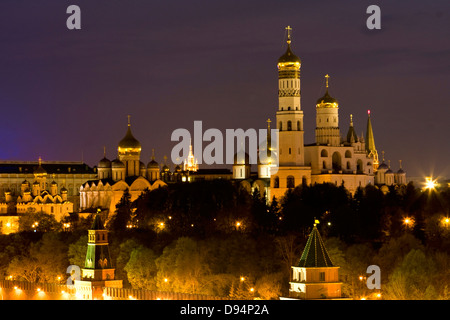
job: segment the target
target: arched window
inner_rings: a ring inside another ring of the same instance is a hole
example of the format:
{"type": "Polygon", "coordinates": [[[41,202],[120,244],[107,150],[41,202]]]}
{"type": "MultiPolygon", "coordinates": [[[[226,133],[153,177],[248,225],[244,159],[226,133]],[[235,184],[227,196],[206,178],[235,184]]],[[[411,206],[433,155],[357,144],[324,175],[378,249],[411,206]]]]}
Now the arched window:
{"type": "Polygon", "coordinates": [[[323,149],[321,152],[321,157],[328,157],[328,153],[327,150],[323,149]]]}
{"type": "Polygon", "coordinates": [[[279,188],[279,178],[277,175],[274,179],[274,188],[279,188]]]}
{"type": "Polygon", "coordinates": [[[347,161],[347,169],[350,169],[351,168],[350,161],[347,161]]]}
{"type": "Polygon", "coordinates": [[[362,173],[364,169],[363,168],[363,164],[361,159],[360,158],[357,162],[357,173],[362,173]]]}
{"type": "Polygon", "coordinates": [[[283,130],[282,126],[282,122],[280,120],[279,125],[279,131],[282,131],[283,130]]]}
{"type": "Polygon", "coordinates": [[[294,188],[295,186],[295,179],[294,177],[290,175],[290,176],[287,177],[287,188],[294,188]]]}
{"type": "Polygon", "coordinates": [[[289,121],[287,123],[287,131],[291,131],[292,129],[292,123],[293,122],[289,121]]]}
{"type": "Polygon", "coordinates": [[[297,131],[301,131],[300,121],[297,121],[297,131]]]}
{"type": "Polygon", "coordinates": [[[323,169],[327,169],[326,162],[327,161],[323,161],[323,169]]]}
{"type": "Polygon", "coordinates": [[[342,170],[341,157],[340,153],[338,152],[334,152],[332,156],[332,167],[334,172],[338,172],[338,171],[342,170]]]}
{"type": "Polygon", "coordinates": [[[351,158],[352,157],[350,149],[349,151],[348,149],[345,153],[345,158],[351,158]]]}

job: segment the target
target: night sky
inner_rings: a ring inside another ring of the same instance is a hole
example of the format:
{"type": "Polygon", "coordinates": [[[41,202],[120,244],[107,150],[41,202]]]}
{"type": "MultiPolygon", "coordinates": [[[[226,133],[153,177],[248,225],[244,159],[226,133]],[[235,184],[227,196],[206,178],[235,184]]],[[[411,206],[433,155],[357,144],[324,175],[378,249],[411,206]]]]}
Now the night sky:
{"type": "Polygon", "coordinates": [[[339,101],[341,135],[346,136],[351,113],[359,136],[366,130],[367,108],[371,110],[376,146],[380,155],[384,151],[394,170],[398,170],[398,160],[402,159],[408,176],[438,175],[450,178],[450,104],[450,4],[449,0],[417,1],[267,1],[224,1],[74,0],[68,1],[0,0],[0,133],[0,160],[36,160],[40,155],[44,160],[83,161],[94,167],[103,156],[103,145],[110,160],[116,157],[118,143],[127,131],[127,114],[131,114],[132,132],[142,145],[141,160],[147,165],[154,147],[157,161],[162,161],[176,143],[170,140],[173,129],[185,128],[193,133],[193,120],[203,120],[203,129],[265,128],[267,117],[274,121],[278,103],[276,62],[286,49],[285,26],[293,26],[292,49],[302,60],[301,76],[302,106],[304,113],[305,143],[314,143],[315,101],[325,93],[324,74],[330,74],[330,94],[339,101]],[[366,8],[372,4],[380,5],[382,15],[381,30],[368,30],[366,8]],[[68,30],[66,9],[71,4],[80,5],[82,30],[68,30]]]}

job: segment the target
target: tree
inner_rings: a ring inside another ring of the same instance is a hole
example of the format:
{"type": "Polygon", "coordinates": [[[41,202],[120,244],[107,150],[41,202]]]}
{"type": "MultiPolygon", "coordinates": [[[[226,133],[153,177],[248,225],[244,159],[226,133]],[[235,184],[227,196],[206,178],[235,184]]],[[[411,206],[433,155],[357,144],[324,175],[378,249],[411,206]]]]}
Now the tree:
{"type": "Polygon", "coordinates": [[[82,235],[76,242],[69,244],[68,249],[68,257],[70,265],[76,265],[83,269],[84,266],[86,257],[87,249],[88,236],[86,235],[82,235]]]}
{"type": "Polygon", "coordinates": [[[58,239],[58,234],[54,233],[45,233],[41,240],[36,243],[31,243],[30,247],[28,252],[23,252],[22,255],[14,257],[8,268],[8,273],[14,277],[17,278],[32,282],[48,282],[53,283],[58,282],[58,277],[63,278],[68,265],[67,254],[67,248],[64,242],[58,239]]]}
{"type": "Polygon", "coordinates": [[[119,202],[116,205],[116,209],[115,213],[111,218],[110,222],[108,223],[110,230],[115,232],[120,233],[125,231],[131,219],[131,196],[127,188],[123,193],[123,195],[119,202]]]}
{"type": "Polygon", "coordinates": [[[61,223],[57,222],[53,214],[48,214],[42,211],[38,212],[28,213],[19,217],[19,232],[27,231],[48,232],[53,231],[57,231],[61,229],[61,223]]]}
{"type": "Polygon", "coordinates": [[[162,291],[167,291],[191,293],[203,294],[208,293],[205,287],[210,279],[206,278],[211,274],[207,258],[207,248],[200,246],[197,242],[190,238],[185,237],[181,237],[169,246],[165,247],[161,256],[156,260],[157,272],[157,288],[162,291]]]}
{"type": "Polygon", "coordinates": [[[124,269],[126,271],[128,280],[134,289],[139,289],[156,290],[157,288],[156,284],[157,268],[155,263],[157,256],[154,251],[141,245],[137,246],[139,247],[134,248],[131,252],[129,260],[124,269]]]}
{"type": "Polygon", "coordinates": [[[402,262],[394,271],[388,283],[385,288],[384,295],[384,299],[405,300],[426,300],[437,299],[438,296],[434,285],[436,273],[436,267],[434,261],[425,255],[423,251],[419,249],[412,249],[405,257],[402,262]]]}
{"type": "Polygon", "coordinates": [[[258,279],[255,284],[255,289],[259,297],[264,300],[277,299],[281,296],[281,284],[283,281],[283,273],[273,273],[264,275],[258,279]]]}

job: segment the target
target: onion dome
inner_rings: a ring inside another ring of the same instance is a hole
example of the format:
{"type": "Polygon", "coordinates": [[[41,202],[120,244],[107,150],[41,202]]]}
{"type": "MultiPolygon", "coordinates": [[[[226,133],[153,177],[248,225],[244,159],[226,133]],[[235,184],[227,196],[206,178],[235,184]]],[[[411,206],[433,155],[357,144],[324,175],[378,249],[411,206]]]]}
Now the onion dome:
{"type": "Polygon", "coordinates": [[[338,102],[335,98],[331,97],[328,91],[329,86],[328,84],[329,74],[325,75],[326,81],[326,91],[323,97],[319,98],[316,103],[316,107],[335,108],[339,107],[338,106],[338,102]]]}
{"type": "Polygon", "coordinates": [[[116,159],[112,161],[112,168],[125,168],[125,164],[123,162],[116,158],[116,159]]]}
{"type": "Polygon", "coordinates": [[[111,168],[111,161],[105,157],[102,159],[101,159],[98,165],[98,168],[111,168]]]}
{"type": "Polygon", "coordinates": [[[68,192],[67,187],[66,189],[64,185],[60,190],[62,194],[63,193],[67,193],[68,192]]]}
{"type": "Polygon", "coordinates": [[[378,166],[378,170],[383,169],[389,169],[387,165],[386,165],[384,161],[378,166]]]}
{"type": "Polygon", "coordinates": [[[165,172],[169,172],[170,169],[169,168],[165,163],[163,167],[162,166],[162,171],[165,172]]]}
{"type": "Polygon", "coordinates": [[[119,152],[140,152],[141,148],[141,145],[139,141],[135,138],[134,137],[131,131],[130,117],[128,117],[128,127],[127,132],[124,138],[120,141],[118,146],[119,152]]]}
{"type": "Polygon", "coordinates": [[[32,173],[39,175],[40,174],[47,174],[47,172],[42,166],[42,161],[40,156],[39,159],[39,164],[38,168],[32,173]]]}
{"type": "Polygon", "coordinates": [[[293,53],[291,49],[290,41],[288,41],[288,46],[286,51],[278,60],[278,64],[285,64],[283,65],[290,64],[300,64],[301,62],[300,58],[293,53]]]}
{"type": "Polygon", "coordinates": [[[147,168],[150,169],[158,169],[159,167],[158,163],[153,159],[148,163],[147,168]]]}
{"type": "Polygon", "coordinates": [[[287,34],[287,42],[288,46],[286,51],[278,60],[279,67],[280,66],[289,66],[296,65],[294,64],[300,65],[301,61],[300,58],[293,53],[291,47],[291,33],[292,29],[289,25],[287,28],[286,26],[287,34]]]}
{"type": "Polygon", "coordinates": [[[55,186],[56,185],[57,187],[57,184],[54,180],[53,182],[52,180],[51,185],[55,186]]]}
{"type": "Polygon", "coordinates": [[[141,161],[139,161],[140,166],[140,170],[141,170],[146,168],[144,163],[141,161]]]}
{"type": "Polygon", "coordinates": [[[33,184],[33,186],[37,186],[40,185],[39,182],[35,181],[33,184]]]}
{"type": "Polygon", "coordinates": [[[398,171],[397,170],[397,174],[405,174],[405,172],[402,168],[402,160],[399,160],[400,167],[398,171]]]}

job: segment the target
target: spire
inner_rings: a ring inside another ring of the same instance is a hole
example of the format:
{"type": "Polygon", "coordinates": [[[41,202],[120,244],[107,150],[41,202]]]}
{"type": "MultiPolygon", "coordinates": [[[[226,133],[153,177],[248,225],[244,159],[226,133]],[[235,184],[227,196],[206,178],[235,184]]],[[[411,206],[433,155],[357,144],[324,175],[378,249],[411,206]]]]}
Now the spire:
{"type": "Polygon", "coordinates": [[[327,73],[325,76],[326,82],[326,86],[328,92],[329,84],[329,77],[330,77],[327,73]]]}
{"type": "Polygon", "coordinates": [[[371,113],[369,109],[368,112],[368,116],[366,132],[366,137],[365,141],[366,145],[365,144],[366,151],[369,156],[373,158],[374,162],[374,170],[377,170],[379,162],[378,159],[378,154],[375,145],[373,130],[371,120],[371,113]]]}
{"type": "Polygon", "coordinates": [[[270,159],[271,155],[271,137],[270,124],[271,122],[270,117],[267,121],[267,155],[270,159]]]}
{"type": "Polygon", "coordinates": [[[347,135],[347,142],[351,143],[358,142],[358,138],[354,129],[353,124],[353,118],[351,113],[350,118],[350,124],[349,129],[347,135]]]}
{"type": "Polygon", "coordinates": [[[128,117],[128,127],[132,126],[131,125],[131,119],[130,121],[131,116],[130,115],[126,116],[128,117]]]}
{"type": "Polygon", "coordinates": [[[297,65],[298,69],[300,66],[300,58],[293,53],[291,49],[291,36],[292,28],[288,25],[285,29],[287,32],[287,45],[288,43],[287,49],[284,55],[279,58],[278,61],[279,67],[284,67],[284,66],[288,67],[292,67],[293,65],[297,65]]]}
{"type": "Polygon", "coordinates": [[[302,254],[299,262],[297,266],[300,267],[332,267],[334,266],[325,247],[319,232],[316,226],[317,222],[316,220],[315,223],[307,241],[306,245],[302,254]]]}
{"type": "Polygon", "coordinates": [[[155,158],[155,152],[153,147],[152,149],[152,160],[156,159],[155,158]]]}

